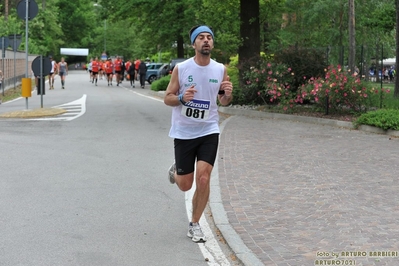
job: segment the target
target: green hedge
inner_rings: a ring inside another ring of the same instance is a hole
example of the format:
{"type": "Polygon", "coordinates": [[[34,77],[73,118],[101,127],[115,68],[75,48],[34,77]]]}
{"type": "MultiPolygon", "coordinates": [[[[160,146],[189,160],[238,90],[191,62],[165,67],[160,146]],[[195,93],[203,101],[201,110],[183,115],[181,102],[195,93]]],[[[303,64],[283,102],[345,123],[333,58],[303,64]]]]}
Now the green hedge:
{"type": "Polygon", "coordinates": [[[365,125],[374,126],[386,130],[390,129],[395,130],[399,130],[399,110],[389,109],[379,109],[381,110],[371,111],[364,114],[363,114],[356,120],[354,122],[355,127],[357,128],[361,125],[365,125]]]}
{"type": "Polygon", "coordinates": [[[160,79],[153,81],[151,85],[151,90],[156,91],[166,91],[168,85],[171,77],[171,75],[166,75],[168,76],[165,76],[160,79]]]}

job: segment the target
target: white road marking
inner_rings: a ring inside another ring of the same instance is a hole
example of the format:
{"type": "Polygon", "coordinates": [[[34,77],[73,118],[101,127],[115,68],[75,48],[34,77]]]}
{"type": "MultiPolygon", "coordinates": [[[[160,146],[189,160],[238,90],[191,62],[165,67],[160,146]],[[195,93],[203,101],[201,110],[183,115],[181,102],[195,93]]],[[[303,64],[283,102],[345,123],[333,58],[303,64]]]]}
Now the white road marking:
{"type": "MultiPolygon", "coordinates": [[[[197,243],[204,257],[208,259],[208,265],[215,266],[219,265],[220,266],[226,266],[231,265],[222,251],[219,245],[217,240],[213,234],[207,221],[204,217],[204,215],[202,215],[199,222],[204,233],[208,240],[204,243],[197,243]]],[[[186,209],[189,222],[191,220],[192,208],[192,200],[196,187],[195,181],[191,189],[185,193],[186,209]]]]}
{"type": "Polygon", "coordinates": [[[85,93],[81,98],[72,102],[52,107],[55,108],[60,108],[66,110],[67,110],[67,112],[58,116],[52,117],[38,118],[30,119],[28,120],[41,121],[71,121],[78,118],[83,115],[86,111],[86,100],[87,96],[85,93]]]}

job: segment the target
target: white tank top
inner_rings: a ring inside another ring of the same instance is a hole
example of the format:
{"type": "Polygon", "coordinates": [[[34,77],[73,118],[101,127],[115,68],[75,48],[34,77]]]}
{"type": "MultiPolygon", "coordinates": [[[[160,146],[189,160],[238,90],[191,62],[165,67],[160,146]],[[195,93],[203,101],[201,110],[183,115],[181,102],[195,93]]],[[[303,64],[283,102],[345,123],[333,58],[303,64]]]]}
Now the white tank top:
{"type": "Polygon", "coordinates": [[[217,97],[220,86],[224,76],[224,65],[213,60],[206,66],[200,66],[195,63],[194,58],[191,58],[178,64],[178,76],[180,87],[178,94],[182,93],[191,86],[195,85],[196,92],[192,101],[188,102],[184,105],[173,107],[172,114],[172,125],[169,133],[169,137],[181,139],[192,139],[215,133],[220,133],[218,122],[219,120],[217,101],[217,97]]]}

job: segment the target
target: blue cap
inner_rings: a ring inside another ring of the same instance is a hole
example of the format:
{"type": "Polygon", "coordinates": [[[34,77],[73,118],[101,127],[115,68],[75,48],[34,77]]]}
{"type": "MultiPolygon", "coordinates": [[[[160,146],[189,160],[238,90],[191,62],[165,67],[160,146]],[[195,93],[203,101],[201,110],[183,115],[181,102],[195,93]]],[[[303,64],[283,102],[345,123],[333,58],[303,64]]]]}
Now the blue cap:
{"type": "Polygon", "coordinates": [[[192,32],[192,33],[190,37],[191,41],[191,44],[194,44],[195,40],[200,33],[205,32],[209,33],[211,34],[213,39],[214,39],[214,35],[211,29],[207,26],[201,26],[197,28],[192,32]]]}

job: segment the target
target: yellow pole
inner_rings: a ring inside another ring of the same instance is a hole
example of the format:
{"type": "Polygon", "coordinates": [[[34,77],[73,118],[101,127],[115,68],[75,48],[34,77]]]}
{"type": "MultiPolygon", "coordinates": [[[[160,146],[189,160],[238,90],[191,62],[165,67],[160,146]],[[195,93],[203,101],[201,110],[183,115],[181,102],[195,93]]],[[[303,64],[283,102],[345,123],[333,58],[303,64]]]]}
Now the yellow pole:
{"type": "Polygon", "coordinates": [[[28,109],[28,97],[31,97],[32,83],[31,85],[32,81],[31,78],[22,78],[22,83],[21,96],[26,98],[26,109],[28,109]]]}

